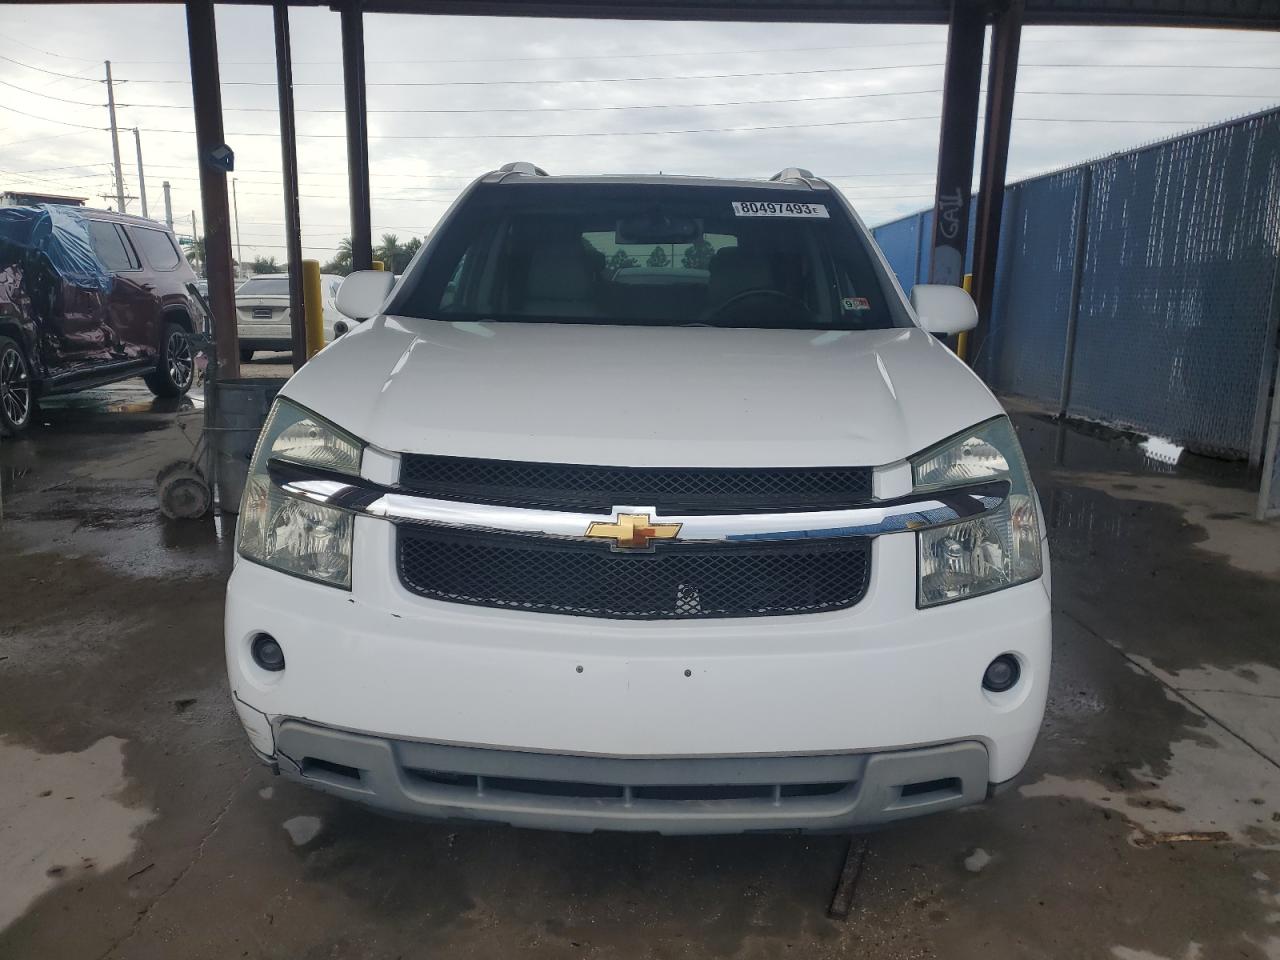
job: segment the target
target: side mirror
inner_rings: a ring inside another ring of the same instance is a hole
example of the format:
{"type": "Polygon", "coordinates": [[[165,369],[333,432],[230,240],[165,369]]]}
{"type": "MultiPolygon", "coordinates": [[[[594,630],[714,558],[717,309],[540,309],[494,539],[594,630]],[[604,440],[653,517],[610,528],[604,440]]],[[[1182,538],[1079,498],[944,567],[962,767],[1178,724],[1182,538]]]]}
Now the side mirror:
{"type": "Polygon", "coordinates": [[[339,288],[336,299],[337,310],[348,317],[362,320],[379,314],[396,280],[390,272],[369,270],[354,272],[345,278],[339,288]]]}
{"type": "Polygon", "coordinates": [[[932,334],[947,335],[975,329],[978,321],[977,307],[969,294],[960,287],[940,284],[920,284],[913,287],[910,296],[911,303],[921,327],[932,334]]]}

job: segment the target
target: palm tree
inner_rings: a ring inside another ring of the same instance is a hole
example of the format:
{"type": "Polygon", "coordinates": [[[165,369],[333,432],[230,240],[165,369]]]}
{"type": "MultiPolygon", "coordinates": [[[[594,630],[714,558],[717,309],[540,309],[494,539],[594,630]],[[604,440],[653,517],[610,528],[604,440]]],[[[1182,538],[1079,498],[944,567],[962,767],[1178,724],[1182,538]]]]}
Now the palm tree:
{"type": "Polygon", "coordinates": [[[205,241],[203,237],[194,237],[188,246],[187,253],[188,259],[200,274],[204,273],[205,250],[205,241]]]}
{"type": "Polygon", "coordinates": [[[331,273],[345,275],[351,271],[352,261],[352,245],[350,237],[344,237],[338,244],[335,256],[327,263],[322,265],[322,273],[331,273]]]}
{"type": "Polygon", "coordinates": [[[387,270],[394,272],[401,249],[397,235],[392,233],[384,233],[382,237],[382,242],[376,251],[377,258],[383,262],[387,270]]]}

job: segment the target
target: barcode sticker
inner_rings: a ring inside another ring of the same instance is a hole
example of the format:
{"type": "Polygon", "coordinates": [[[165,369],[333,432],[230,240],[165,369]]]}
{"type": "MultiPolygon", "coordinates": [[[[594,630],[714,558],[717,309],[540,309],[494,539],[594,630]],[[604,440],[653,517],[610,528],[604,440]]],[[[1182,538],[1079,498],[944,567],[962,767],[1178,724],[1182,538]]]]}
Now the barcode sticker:
{"type": "Polygon", "coordinates": [[[748,201],[733,202],[732,206],[735,216],[744,217],[772,217],[829,218],[829,214],[825,205],[812,203],[796,202],[748,201]]]}

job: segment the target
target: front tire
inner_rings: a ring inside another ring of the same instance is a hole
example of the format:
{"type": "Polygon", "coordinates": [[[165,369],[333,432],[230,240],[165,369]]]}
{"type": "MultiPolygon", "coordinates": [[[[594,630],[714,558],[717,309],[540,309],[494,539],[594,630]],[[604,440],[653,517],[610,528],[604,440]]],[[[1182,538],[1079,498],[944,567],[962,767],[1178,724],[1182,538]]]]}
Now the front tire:
{"type": "Polygon", "coordinates": [[[143,377],[150,391],[158,397],[169,398],[181,396],[189,390],[194,378],[194,358],[189,332],[181,325],[171,322],[165,325],[164,337],[156,370],[143,377]]]}
{"type": "Polygon", "coordinates": [[[0,337],[0,436],[14,436],[22,432],[29,426],[32,419],[35,403],[29,364],[23,351],[17,342],[7,337],[0,337]]]}

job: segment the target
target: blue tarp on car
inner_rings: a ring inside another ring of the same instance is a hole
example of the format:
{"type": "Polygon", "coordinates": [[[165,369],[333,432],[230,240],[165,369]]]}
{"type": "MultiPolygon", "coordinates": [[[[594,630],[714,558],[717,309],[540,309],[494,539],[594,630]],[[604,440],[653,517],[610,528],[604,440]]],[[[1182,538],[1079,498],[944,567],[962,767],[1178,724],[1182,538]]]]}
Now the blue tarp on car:
{"type": "Polygon", "coordinates": [[[46,205],[0,208],[0,264],[17,259],[29,260],[32,255],[45,260],[61,279],[76,286],[106,293],[111,288],[111,277],[95,254],[85,220],[76,207],[46,205]]]}

